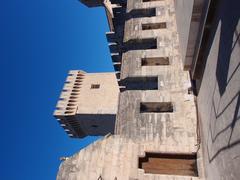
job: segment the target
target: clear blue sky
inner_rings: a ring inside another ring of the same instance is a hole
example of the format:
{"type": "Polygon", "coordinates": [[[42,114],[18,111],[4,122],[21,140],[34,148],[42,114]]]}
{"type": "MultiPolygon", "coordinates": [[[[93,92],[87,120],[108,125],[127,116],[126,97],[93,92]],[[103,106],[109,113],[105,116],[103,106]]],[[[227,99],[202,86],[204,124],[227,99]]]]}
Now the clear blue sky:
{"type": "Polygon", "coordinates": [[[113,71],[105,36],[105,32],[109,30],[104,10],[100,8],[91,9],[87,8],[76,0],[42,0],[38,1],[30,0],[10,0],[0,2],[0,45],[1,89],[1,128],[0,135],[1,141],[0,180],[55,180],[60,162],[58,157],[72,155],[88,144],[96,138],[92,137],[83,139],[69,139],[57,122],[52,116],[55,106],[67,74],[68,70],[73,69],[82,69],[88,72],[113,71]]]}

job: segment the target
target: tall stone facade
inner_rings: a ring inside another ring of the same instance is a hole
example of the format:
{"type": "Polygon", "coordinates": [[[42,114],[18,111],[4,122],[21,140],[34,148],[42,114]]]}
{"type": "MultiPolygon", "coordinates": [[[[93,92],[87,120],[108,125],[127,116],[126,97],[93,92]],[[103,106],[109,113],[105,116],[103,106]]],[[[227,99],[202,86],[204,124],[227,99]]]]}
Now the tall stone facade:
{"type": "Polygon", "coordinates": [[[195,93],[197,98],[197,102],[199,122],[201,129],[201,138],[203,150],[204,163],[206,179],[213,180],[217,179],[232,180],[238,180],[240,176],[240,158],[239,154],[240,150],[240,88],[240,26],[240,13],[239,8],[240,4],[240,0],[233,0],[229,1],[223,0],[196,0],[192,1],[180,0],[175,0],[178,28],[180,39],[180,44],[183,56],[183,60],[184,68],[189,70],[193,81],[195,85],[195,93]],[[189,3],[192,3],[192,13],[189,9],[189,3]],[[190,24],[188,32],[185,26],[181,25],[186,25],[190,24]],[[184,12],[183,16],[180,15],[184,12]]]}
{"type": "MultiPolygon", "coordinates": [[[[106,33],[115,71],[116,79],[119,87],[118,106],[114,131],[95,142],[61,163],[57,177],[58,180],[137,180],[204,179],[202,164],[202,158],[200,145],[198,139],[198,127],[195,98],[192,92],[192,87],[189,72],[183,70],[182,57],[180,50],[179,40],[176,21],[176,14],[173,0],[161,0],[157,1],[147,0],[118,0],[104,1],[84,0],[80,1],[90,7],[99,6],[101,5],[105,7],[111,32],[106,33]]],[[[98,132],[100,136],[103,132],[98,132]]]]}

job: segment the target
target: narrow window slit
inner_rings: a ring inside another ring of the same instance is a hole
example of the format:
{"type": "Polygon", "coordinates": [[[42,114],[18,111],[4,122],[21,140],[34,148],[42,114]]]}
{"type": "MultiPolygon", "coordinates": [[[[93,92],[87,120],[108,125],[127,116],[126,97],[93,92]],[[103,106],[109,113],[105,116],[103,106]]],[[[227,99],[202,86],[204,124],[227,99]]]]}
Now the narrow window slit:
{"type": "Polygon", "coordinates": [[[150,23],[142,24],[142,30],[146,30],[157,29],[163,29],[167,28],[166,22],[161,22],[163,23],[150,23]]]}
{"type": "Polygon", "coordinates": [[[172,113],[173,111],[173,106],[172,102],[141,102],[140,105],[140,113],[172,113]]]}
{"type": "Polygon", "coordinates": [[[167,57],[152,57],[150,58],[142,58],[141,61],[141,65],[144,66],[156,66],[167,65],[171,64],[169,62],[169,58],[167,57]]]}

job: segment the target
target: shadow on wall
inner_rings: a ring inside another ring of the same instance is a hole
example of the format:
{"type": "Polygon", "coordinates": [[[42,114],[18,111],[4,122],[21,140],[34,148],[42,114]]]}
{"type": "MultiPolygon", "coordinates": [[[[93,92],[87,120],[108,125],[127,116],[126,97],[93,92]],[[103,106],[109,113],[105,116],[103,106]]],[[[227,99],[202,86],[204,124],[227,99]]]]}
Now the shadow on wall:
{"type": "MultiPolygon", "coordinates": [[[[232,137],[235,126],[237,121],[240,120],[239,112],[240,106],[240,91],[238,91],[238,92],[228,103],[224,108],[222,111],[218,112],[218,108],[217,108],[213,99],[212,98],[211,114],[213,113],[215,117],[213,118],[211,118],[209,119],[214,121],[212,122],[210,122],[210,126],[209,127],[212,144],[214,144],[218,138],[222,138],[220,136],[228,132],[226,131],[230,130],[230,134],[227,142],[226,145],[220,148],[212,155],[210,155],[209,150],[208,148],[208,157],[210,164],[222,151],[235,147],[236,145],[240,145],[240,139],[237,140],[233,142],[231,142],[232,137]],[[235,100],[236,102],[236,104],[233,117],[232,120],[229,120],[230,122],[227,126],[218,132],[216,133],[214,133],[216,124],[221,117],[224,113],[235,100]]],[[[215,88],[216,90],[216,86],[215,84],[215,88]]],[[[215,89],[214,92],[216,92],[215,89]]]]}
{"type": "Polygon", "coordinates": [[[212,99],[211,111],[209,121],[210,119],[210,124],[209,128],[212,142],[213,145],[219,137],[224,133],[229,134],[228,142],[224,142],[225,145],[220,148],[216,146],[217,148],[216,152],[210,155],[208,146],[207,145],[208,159],[210,163],[222,152],[226,150],[234,147],[240,144],[240,139],[231,142],[233,131],[236,125],[236,122],[240,120],[239,112],[240,106],[240,84],[235,86],[239,86],[238,91],[228,103],[226,103],[225,107],[220,109],[220,105],[221,101],[229,83],[237,72],[239,71],[240,62],[236,65],[231,74],[229,74],[229,69],[231,56],[234,48],[239,48],[240,44],[239,31],[236,30],[239,23],[240,11],[239,9],[240,5],[240,0],[230,0],[232,1],[221,0],[218,4],[216,14],[214,14],[214,23],[211,28],[211,33],[204,56],[206,58],[208,58],[214,40],[215,34],[217,30],[219,24],[221,24],[220,34],[219,49],[217,57],[216,78],[216,83],[214,89],[212,99]],[[217,123],[221,123],[219,119],[224,118],[224,114],[229,108],[233,108],[233,104],[235,104],[236,102],[233,118],[225,120],[230,123],[224,128],[219,131],[220,132],[215,133],[213,132],[217,131],[215,127],[217,123]],[[216,104],[214,101],[214,96],[218,86],[220,97],[220,101],[216,104]]]}
{"type": "MultiPolygon", "coordinates": [[[[223,95],[229,82],[231,79],[228,80],[228,73],[230,60],[232,52],[234,48],[237,44],[240,45],[239,36],[239,34],[236,34],[237,38],[237,39],[234,43],[233,41],[234,33],[238,33],[237,32],[236,29],[239,21],[240,11],[237,7],[240,7],[240,1],[234,0],[236,1],[231,0],[233,1],[224,1],[224,2],[221,9],[223,11],[218,22],[221,21],[221,30],[220,39],[219,50],[217,67],[216,71],[216,75],[219,89],[221,96],[223,95]]],[[[236,71],[235,70],[231,76],[232,77],[236,71]]],[[[237,67],[238,69],[239,67],[239,63],[237,67]]]]}

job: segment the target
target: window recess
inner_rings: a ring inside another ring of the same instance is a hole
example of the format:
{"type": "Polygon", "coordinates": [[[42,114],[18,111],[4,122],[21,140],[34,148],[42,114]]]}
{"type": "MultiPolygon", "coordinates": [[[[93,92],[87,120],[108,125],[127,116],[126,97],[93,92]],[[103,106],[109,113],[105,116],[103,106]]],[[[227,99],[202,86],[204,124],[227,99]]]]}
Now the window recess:
{"type": "Polygon", "coordinates": [[[160,153],[149,153],[147,152],[145,157],[140,157],[139,160],[139,168],[144,170],[145,173],[158,174],[176,175],[187,176],[198,176],[197,163],[197,155],[195,154],[180,154],[160,153]]]}
{"type": "Polygon", "coordinates": [[[172,102],[141,102],[140,105],[140,113],[172,113],[173,111],[173,106],[172,102]]]}
{"type": "Polygon", "coordinates": [[[156,66],[167,65],[171,64],[169,62],[169,58],[167,57],[152,57],[150,58],[142,58],[141,61],[141,65],[144,66],[156,66]]]}
{"type": "Polygon", "coordinates": [[[149,2],[160,1],[164,1],[162,0],[142,0],[142,2],[149,2]]]}
{"type": "Polygon", "coordinates": [[[148,23],[142,24],[142,30],[146,30],[159,29],[163,29],[167,28],[166,22],[161,22],[163,23],[148,23]]]}
{"type": "Polygon", "coordinates": [[[129,12],[127,16],[127,19],[136,18],[152,17],[156,16],[156,8],[147,8],[145,9],[134,9],[129,12]]]}
{"type": "Polygon", "coordinates": [[[99,89],[100,88],[100,84],[92,84],[91,87],[91,89],[99,89]]]}
{"type": "Polygon", "coordinates": [[[147,38],[145,39],[132,39],[126,42],[125,42],[123,51],[126,52],[126,51],[135,50],[140,50],[153,49],[157,49],[157,39],[155,38],[147,38]]]}

